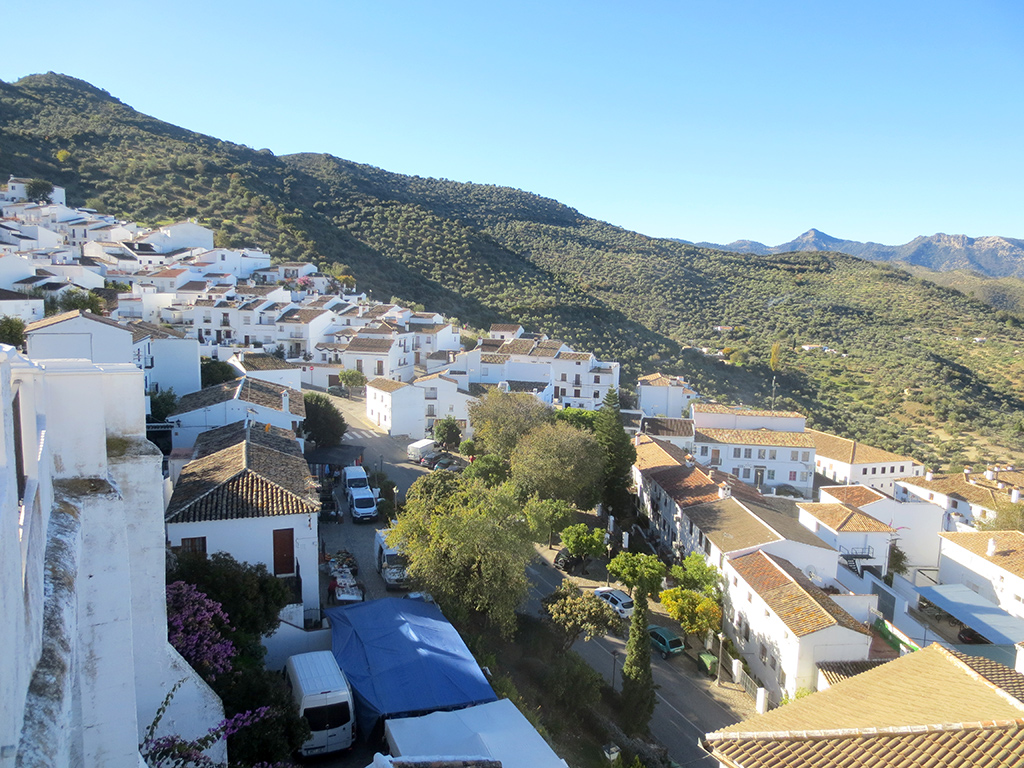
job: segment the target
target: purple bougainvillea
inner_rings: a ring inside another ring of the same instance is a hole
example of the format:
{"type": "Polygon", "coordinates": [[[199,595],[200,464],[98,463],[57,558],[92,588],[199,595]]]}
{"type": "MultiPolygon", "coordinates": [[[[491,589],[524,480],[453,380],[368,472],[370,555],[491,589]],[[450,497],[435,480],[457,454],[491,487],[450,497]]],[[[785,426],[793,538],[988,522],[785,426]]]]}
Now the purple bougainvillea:
{"type": "Polygon", "coordinates": [[[233,643],[224,636],[232,630],[227,614],[223,610],[221,604],[209,598],[195,586],[182,581],[177,581],[167,585],[168,640],[199,674],[209,681],[215,679],[217,675],[231,672],[232,660],[236,653],[233,643]]]}

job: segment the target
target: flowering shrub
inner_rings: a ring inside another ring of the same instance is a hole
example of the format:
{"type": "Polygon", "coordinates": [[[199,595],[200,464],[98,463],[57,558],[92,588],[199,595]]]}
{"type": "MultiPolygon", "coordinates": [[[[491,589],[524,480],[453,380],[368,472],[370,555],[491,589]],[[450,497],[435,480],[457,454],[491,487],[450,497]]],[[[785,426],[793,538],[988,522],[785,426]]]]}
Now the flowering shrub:
{"type": "Polygon", "coordinates": [[[182,581],[176,581],[167,585],[168,641],[206,681],[215,680],[217,675],[231,672],[232,660],[237,653],[233,643],[224,636],[226,632],[232,631],[228,616],[223,610],[221,604],[209,598],[193,585],[182,581]]]}

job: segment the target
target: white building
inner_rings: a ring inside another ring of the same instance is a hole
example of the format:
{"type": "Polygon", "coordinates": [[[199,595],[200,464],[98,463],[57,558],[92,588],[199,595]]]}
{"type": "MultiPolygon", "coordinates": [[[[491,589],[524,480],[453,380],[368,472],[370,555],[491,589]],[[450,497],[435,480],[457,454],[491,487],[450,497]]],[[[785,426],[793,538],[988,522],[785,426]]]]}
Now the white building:
{"type": "Polygon", "coordinates": [[[23,293],[0,288],[0,316],[18,317],[27,324],[43,318],[45,313],[44,302],[42,298],[36,298],[27,296],[23,293]]]}
{"type": "Polygon", "coordinates": [[[853,505],[840,502],[810,503],[798,501],[799,522],[839,552],[841,564],[860,577],[864,569],[872,569],[880,579],[888,573],[889,545],[896,534],[896,530],[853,505]]]}
{"type": "Polygon", "coordinates": [[[317,489],[295,437],[280,429],[267,430],[267,424],[240,421],[201,435],[196,443],[196,457],[181,470],[166,512],[167,536],[171,548],[184,553],[228,553],[238,561],[265,564],[270,574],[289,579],[308,619],[319,619],[318,520],[320,505],[317,489]]]}
{"type": "Polygon", "coordinates": [[[237,351],[226,362],[240,372],[238,374],[286,386],[295,390],[301,390],[303,367],[296,363],[287,361],[265,352],[243,351],[237,351]]]}
{"type": "Polygon", "coordinates": [[[640,377],[637,384],[638,406],[645,416],[675,419],[683,418],[689,415],[691,403],[699,396],[682,377],[669,376],[659,373],[640,377]]]}
{"type": "Polygon", "coordinates": [[[939,565],[939,582],[943,585],[964,585],[972,592],[1015,617],[1024,619],[1024,533],[1016,531],[941,532],[941,549],[939,565]]]}
{"type": "MultiPolygon", "coordinates": [[[[0,517],[0,605],[6,617],[0,628],[0,674],[4,695],[0,699],[0,764],[7,766],[139,766],[138,744],[166,695],[177,682],[183,680],[157,732],[197,739],[224,718],[219,699],[167,641],[161,453],[146,439],[141,371],[131,364],[94,364],[84,360],[28,360],[7,346],[0,348],[0,396],[4,405],[0,517]]],[[[226,759],[223,742],[209,751],[214,760],[226,759]]]]}
{"type": "Polygon", "coordinates": [[[811,436],[815,445],[815,468],[817,473],[837,483],[858,484],[874,488],[890,495],[894,494],[894,481],[898,478],[919,476],[924,474],[924,467],[910,458],[872,447],[859,442],[808,428],[807,434],[811,436]]]}
{"type": "MultiPolygon", "coordinates": [[[[10,176],[6,186],[6,190],[0,190],[0,200],[13,202],[28,201],[27,185],[33,180],[26,178],[12,176],[10,176]]],[[[66,193],[65,188],[55,185],[50,196],[50,202],[59,205],[66,205],[66,193]]]]}
{"type": "Polygon", "coordinates": [[[913,500],[926,501],[937,505],[949,514],[952,525],[963,524],[973,525],[975,520],[984,520],[995,515],[1001,505],[1020,503],[1024,486],[1024,472],[1011,467],[990,467],[983,473],[976,473],[965,467],[963,473],[940,474],[928,472],[922,477],[901,478],[896,480],[894,486],[894,497],[900,501],[913,500]]]}
{"type": "Polygon", "coordinates": [[[244,377],[206,388],[181,397],[175,410],[167,419],[177,425],[172,431],[172,441],[175,448],[192,448],[201,432],[251,418],[299,434],[301,423],[306,416],[302,392],[285,386],[248,377],[244,377]]]}
{"type": "Polygon", "coordinates": [[[778,703],[786,696],[793,698],[799,688],[814,689],[817,679],[817,661],[859,661],[868,659],[872,636],[863,622],[868,618],[867,602],[858,608],[863,617],[855,617],[839,604],[840,595],[831,596],[822,591],[797,567],[787,559],[760,550],[732,557],[726,563],[723,574],[727,585],[723,609],[723,627],[750,667],[753,677],[762,683],[772,701],[778,703]]]}
{"type": "Polygon", "coordinates": [[[201,369],[199,347],[197,340],[185,338],[180,332],[140,320],[127,323],[133,339],[132,361],[144,371],[146,392],[161,392],[172,389],[178,397],[201,390],[201,369]]]}
{"type": "Polygon", "coordinates": [[[87,311],[75,310],[51,316],[29,324],[26,328],[26,348],[29,356],[35,358],[75,358],[86,359],[96,363],[127,363],[133,360],[133,335],[131,330],[113,320],[87,311]]]}

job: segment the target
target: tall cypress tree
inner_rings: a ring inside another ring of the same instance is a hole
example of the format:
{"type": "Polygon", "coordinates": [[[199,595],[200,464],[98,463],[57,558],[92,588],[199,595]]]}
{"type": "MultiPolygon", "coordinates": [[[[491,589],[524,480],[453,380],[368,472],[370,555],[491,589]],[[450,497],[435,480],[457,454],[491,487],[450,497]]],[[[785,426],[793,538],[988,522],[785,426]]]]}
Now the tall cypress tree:
{"type": "Polygon", "coordinates": [[[643,734],[647,729],[656,704],[655,687],[651,668],[650,641],[647,631],[648,615],[647,591],[641,588],[634,599],[634,612],[631,619],[625,659],[622,670],[621,724],[626,733],[634,736],[643,734]]]}
{"type": "Polygon", "coordinates": [[[627,491],[629,485],[631,468],[636,459],[636,451],[629,436],[623,426],[617,389],[611,388],[608,392],[595,419],[595,435],[605,454],[604,485],[602,495],[602,501],[606,509],[617,516],[625,512],[629,503],[627,491]]]}

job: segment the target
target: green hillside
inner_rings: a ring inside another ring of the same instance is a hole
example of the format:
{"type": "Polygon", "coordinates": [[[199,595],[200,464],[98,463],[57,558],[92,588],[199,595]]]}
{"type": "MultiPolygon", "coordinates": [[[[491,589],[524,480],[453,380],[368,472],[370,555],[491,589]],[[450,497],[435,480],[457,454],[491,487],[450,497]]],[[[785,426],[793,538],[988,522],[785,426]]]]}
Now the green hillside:
{"type": "Polygon", "coordinates": [[[67,188],[71,204],[83,204],[149,223],[195,216],[215,229],[219,245],[263,247],[278,257],[348,265],[362,287],[383,300],[395,295],[477,326],[513,320],[625,364],[625,384],[654,369],[686,376],[703,392],[728,401],[767,405],[772,393],[768,354],[773,341],[784,342],[778,405],[802,409],[814,424],[913,455],[936,466],[983,460],[1012,460],[1024,452],[1024,336],[1016,317],[892,267],[833,253],[796,253],[762,256],[722,252],[644,236],[589,218],[553,200],[508,188],[406,176],[316,153],[281,157],[183,130],[138,113],[89,84],[50,73],[0,85],[0,173],[45,177],[67,188]],[[735,366],[701,354],[698,347],[729,348],[735,366]],[[803,344],[827,345],[836,353],[801,350],[803,344]]]}

